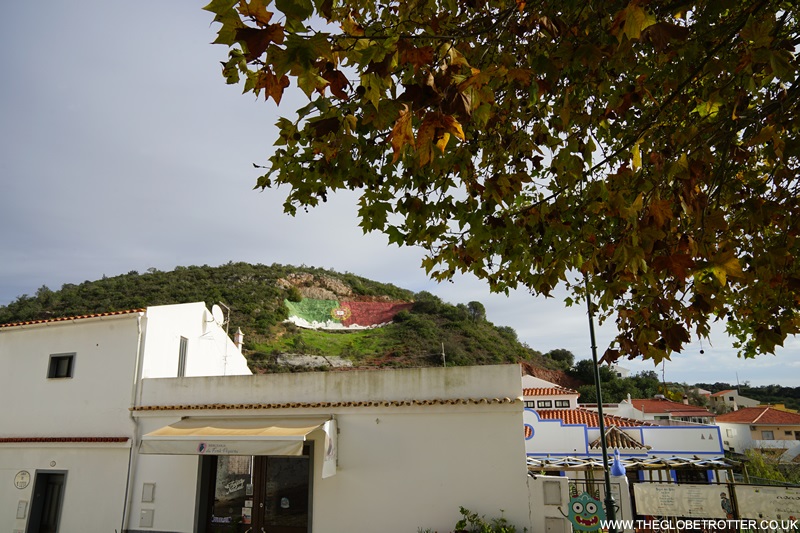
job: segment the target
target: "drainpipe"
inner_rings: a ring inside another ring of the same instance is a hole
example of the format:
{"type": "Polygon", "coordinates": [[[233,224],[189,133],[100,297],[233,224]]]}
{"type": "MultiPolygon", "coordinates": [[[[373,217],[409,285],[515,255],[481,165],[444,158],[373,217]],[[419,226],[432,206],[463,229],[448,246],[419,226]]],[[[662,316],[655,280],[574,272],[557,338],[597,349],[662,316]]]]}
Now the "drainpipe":
{"type": "Polygon", "coordinates": [[[132,505],[134,478],[135,474],[136,461],[138,457],[136,450],[139,440],[139,425],[138,420],[133,414],[135,409],[140,402],[140,396],[142,365],[144,346],[144,333],[142,325],[143,314],[141,312],[137,319],[137,346],[135,359],[134,374],[131,390],[131,394],[129,414],[133,428],[131,440],[125,497],[123,505],[123,513],[120,533],[127,531],[126,526],[129,520],[130,509],[132,505]]]}

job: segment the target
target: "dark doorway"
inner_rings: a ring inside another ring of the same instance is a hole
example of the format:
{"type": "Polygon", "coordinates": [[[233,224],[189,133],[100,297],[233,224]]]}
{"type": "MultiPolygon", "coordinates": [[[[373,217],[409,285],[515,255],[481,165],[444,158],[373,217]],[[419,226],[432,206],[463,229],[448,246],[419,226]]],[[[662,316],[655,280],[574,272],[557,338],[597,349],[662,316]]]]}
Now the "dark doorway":
{"type": "Polygon", "coordinates": [[[32,501],[27,533],[57,533],[59,529],[59,523],[61,515],[65,484],[66,472],[37,472],[34,482],[32,501]]]}
{"type": "Polygon", "coordinates": [[[312,473],[310,447],[306,445],[303,456],[204,456],[201,465],[202,479],[199,496],[200,501],[199,514],[200,531],[206,533],[309,533],[311,529],[311,479],[312,473]]]}

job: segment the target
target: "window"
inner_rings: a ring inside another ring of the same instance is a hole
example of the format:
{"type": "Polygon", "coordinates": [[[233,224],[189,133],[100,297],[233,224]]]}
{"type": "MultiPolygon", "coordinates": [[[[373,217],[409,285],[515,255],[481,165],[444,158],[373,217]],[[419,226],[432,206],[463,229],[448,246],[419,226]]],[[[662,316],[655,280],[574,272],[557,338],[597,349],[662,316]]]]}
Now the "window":
{"type": "Polygon", "coordinates": [[[552,408],[552,401],[550,400],[541,400],[537,401],[537,408],[552,408]]]}
{"type": "Polygon", "coordinates": [[[793,432],[791,431],[785,431],[785,436],[787,436],[791,437],[793,434],[793,432]]]}
{"type": "Polygon", "coordinates": [[[569,408],[570,404],[569,400],[555,400],[555,407],[558,408],[569,408]]]}
{"type": "Polygon", "coordinates": [[[525,401],[524,404],[526,408],[535,408],[535,401],[525,401]]]}
{"type": "Polygon", "coordinates": [[[773,431],[769,430],[761,430],[762,440],[774,440],[774,436],[773,431]]]}
{"type": "Polygon", "coordinates": [[[727,437],[731,437],[734,436],[734,433],[732,429],[728,428],[727,430],[726,428],[726,435],[727,437]]]}
{"type": "Polygon", "coordinates": [[[54,354],[50,356],[48,371],[47,377],[52,379],[67,378],[73,377],[75,353],[69,354],[54,354]]]}
{"type": "Polygon", "coordinates": [[[180,337],[178,364],[177,377],[184,377],[186,369],[186,362],[188,343],[188,339],[184,337],[180,337]]]}
{"type": "Polygon", "coordinates": [[[729,399],[729,401],[733,402],[734,401],[734,397],[732,396],[730,396],[729,399]]]}

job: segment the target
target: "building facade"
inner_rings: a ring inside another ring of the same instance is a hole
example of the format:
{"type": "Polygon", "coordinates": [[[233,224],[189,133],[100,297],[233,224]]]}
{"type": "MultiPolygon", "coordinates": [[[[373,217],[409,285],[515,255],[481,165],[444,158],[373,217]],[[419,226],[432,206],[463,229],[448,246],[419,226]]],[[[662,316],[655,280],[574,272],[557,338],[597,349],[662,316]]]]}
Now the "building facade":
{"type": "Polygon", "coordinates": [[[0,362],[5,370],[0,377],[0,385],[5,407],[0,413],[0,474],[5,481],[0,484],[0,528],[10,531],[121,531],[131,490],[128,480],[135,456],[134,444],[138,424],[131,410],[139,401],[141,378],[175,377],[179,375],[249,374],[245,358],[202,303],[151,307],[146,309],[4,325],[0,326],[0,362]]]}

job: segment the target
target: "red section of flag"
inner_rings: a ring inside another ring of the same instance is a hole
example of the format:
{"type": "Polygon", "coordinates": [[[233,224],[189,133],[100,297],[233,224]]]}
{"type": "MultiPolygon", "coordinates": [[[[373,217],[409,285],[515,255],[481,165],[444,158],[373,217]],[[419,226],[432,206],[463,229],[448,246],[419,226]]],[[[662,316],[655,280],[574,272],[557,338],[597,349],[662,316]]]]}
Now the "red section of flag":
{"type": "Polygon", "coordinates": [[[351,312],[350,316],[346,319],[342,320],[342,324],[346,327],[357,325],[362,327],[373,326],[386,323],[391,322],[396,314],[403,310],[410,310],[414,303],[398,302],[370,302],[348,301],[341,301],[339,305],[343,308],[349,308],[351,312]]]}

